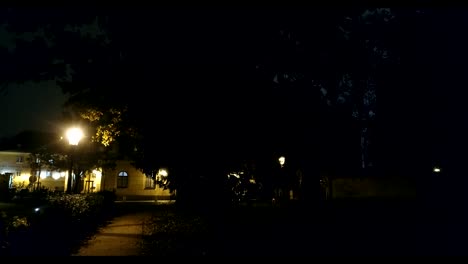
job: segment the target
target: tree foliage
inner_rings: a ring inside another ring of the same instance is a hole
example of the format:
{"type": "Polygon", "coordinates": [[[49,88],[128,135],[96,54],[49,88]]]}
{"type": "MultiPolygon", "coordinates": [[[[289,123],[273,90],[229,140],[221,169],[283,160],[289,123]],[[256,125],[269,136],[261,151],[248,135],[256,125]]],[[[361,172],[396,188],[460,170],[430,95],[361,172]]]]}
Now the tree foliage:
{"type": "Polygon", "coordinates": [[[313,142],[306,147],[317,149],[321,167],[335,168],[346,163],[350,166],[341,166],[346,170],[359,166],[365,168],[375,162],[375,153],[371,153],[378,132],[373,128],[385,119],[389,109],[390,95],[396,91],[398,85],[404,85],[403,76],[397,69],[408,66],[414,55],[409,53],[416,29],[415,22],[422,19],[422,9],[374,8],[356,8],[352,9],[319,10],[312,16],[309,11],[297,12],[298,16],[293,19],[289,17],[282,22],[281,26],[276,32],[276,38],[270,46],[269,52],[259,68],[263,74],[275,87],[280,97],[278,103],[284,105],[290,116],[300,116],[300,122],[292,121],[297,124],[302,124],[301,131],[308,131],[299,142],[313,142]],[[377,119],[380,111],[385,113],[379,123],[377,119]],[[384,100],[379,105],[377,99],[380,94],[384,100]],[[351,157],[359,157],[359,148],[362,157],[358,160],[351,157]],[[320,140],[308,140],[311,136],[320,140]],[[319,11],[327,14],[320,16],[319,11]],[[407,65],[402,67],[402,61],[407,65]],[[311,125],[311,129],[306,128],[311,125]]]}
{"type": "Polygon", "coordinates": [[[411,19],[416,11],[384,8],[330,9],[260,12],[245,12],[245,22],[235,19],[239,14],[226,12],[221,15],[207,12],[198,17],[188,11],[180,11],[177,17],[187,17],[182,23],[163,10],[65,9],[40,12],[24,9],[2,9],[5,16],[0,33],[10,35],[3,43],[2,79],[4,83],[31,80],[55,79],[69,97],[67,105],[92,131],[92,139],[106,148],[115,150],[134,161],[135,165],[149,175],[154,175],[162,165],[168,167],[174,184],[193,174],[225,175],[232,160],[241,160],[249,155],[257,157],[280,149],[303,154],[305,160],[311,160],[310,149],[319,149],[323,164],[336,160],[358,164],[347,153],[354,153],[355,149],[367,150],[368,131],[379,114],[377,96],[388,81],[395,77],[394,67],[401,63],[404,38],[411,30],[411,19]],[[343,131],[354,131],[345,137],[343,131]]]}

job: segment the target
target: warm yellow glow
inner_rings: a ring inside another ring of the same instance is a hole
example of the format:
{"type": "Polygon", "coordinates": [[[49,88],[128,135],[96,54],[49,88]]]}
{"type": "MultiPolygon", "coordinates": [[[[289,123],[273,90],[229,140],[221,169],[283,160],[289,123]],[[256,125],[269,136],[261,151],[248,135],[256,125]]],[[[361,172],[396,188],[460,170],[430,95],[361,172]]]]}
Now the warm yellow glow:
{"type": "Polygon", "coordinates": [[[441,169],[437,167],[436,167],[432,170],[437,173],[441,172],[441,169]]]}
{"type": "Polygon", "coordinates": [[[282,167],[285,163],[285,158],[286,157],[282,156],[278,159],[280,164],[282,167]]]}
{"type": "Polygon", "coordinates": [[[167,171],[164,169],[160,169],[158,173],[160,176],[167,177],[168,175],[167,171]]]}
{"type": "Polygon", "coordinates": [[[100,178],[102,174],[102,172],[100,170],[96,169],[91,172],[94,174],[95,174],[95,176],[100,178]]]}
{"type": "Polygon", "coordinates": [[[56,180],[57,180],[61,177],[61,173],[59,172],[54,171],[53,173],[52,171],[52,178],[56,180]]]}
{"type": "Polygon", "coordinates": [[[17,176],[13,177],[13,184],[18,185],[25,184],[26,187],[29,182],[29,176],[31,175],[27,174],[22,174],[21,176],[17,176]]]}
{"type": "Polygon", "coordinates": [[[80,128],[72,128],[67,131],[66,136],[68,140],[70,145],[78,145],[79,141],[81,140],[83,136],[83,132],[82,131],[80,128]]]}
{"type": "Polygon", "coordinates": [[[102,173],[102,169],[100,168],[93,170],[93,173],[95,177],[94,181],[94,185],[95,189],[93,189],[93,192],[97,192],[101,190],[102,173]]]}
{"type": "Polygon", "coordinates": [[[60,177],[65,177],[66,175],[66,171],[61,171],[60,173],[60,177]]]}

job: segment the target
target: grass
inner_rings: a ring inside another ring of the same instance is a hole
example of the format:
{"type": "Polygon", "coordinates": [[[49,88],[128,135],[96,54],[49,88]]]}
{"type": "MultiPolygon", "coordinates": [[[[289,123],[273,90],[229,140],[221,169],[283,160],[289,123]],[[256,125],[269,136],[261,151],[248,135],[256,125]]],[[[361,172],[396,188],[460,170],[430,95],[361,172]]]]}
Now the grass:
{"type": "Polygon", "coordinates": [[[333,205],[321,208],[313,207],[302,207],[242,206],[228,210],[215,210],[210,213],[184,213],[171,208],[157,213],[146,225],[147,232],[142,245],[144,255],[163,256],[288,256],[341,255],[345,256],[354,255],[457,255],[464,254],[467,243],[461,240],[463,234],[468,234],[468,228],[464,227],[463,219],[450,217],[449,212],[427,210],[415,207],[414,203],[401,201],[361,200],[339,201],[333,205]]]}
{"type": "Polygon", "coordinates": [[[294,254],[299,241],[297,235],[304,231],[304,218],[295,223],[291,222],[302,213],[290,208],[274,208],[270,206],[240,206],[226,210],[214,210],[210,212],[182,211],[178,210],[174,207],[166,207],[158,211],[144,224],[144,238],[142,242],[142,255],[163,256],[201,256],[218,255],[222,256],[255,255],[283,255],[294,254]],[[287,246],[277,242],[279,241],[288,241],[287,246]]]}

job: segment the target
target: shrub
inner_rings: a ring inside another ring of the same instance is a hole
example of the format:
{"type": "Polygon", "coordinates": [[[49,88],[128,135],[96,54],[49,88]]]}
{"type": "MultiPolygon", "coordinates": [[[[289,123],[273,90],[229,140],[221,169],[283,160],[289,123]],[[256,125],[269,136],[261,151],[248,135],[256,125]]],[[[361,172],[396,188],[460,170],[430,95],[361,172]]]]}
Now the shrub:
{"type": "Polygon", "coordinates": [[[39,255],[49,252],[44,246],[51,247],[55,247],[54,252],[60,255],[68,255],[70,250],[77,246],[101,225],[105,222],[110,215],[107,208],[113,201],[113,196],[109,193],[105,192],[103,193],[79,194],[49,193],[44,202],[34,214],[31,210],[31,215],[24,217],[14,216],[9,218],[4,215],[0,220],[0,242],[2,242],[2,251],[0,255],[15,255],[20,254],[39,255]]]}
{"type": "Polygon", "coordinates": [[[7,222],[6,231],[9,232],[22,231],[26,231],[29,226],[30,225],[28,220],[27,217],[25,217],[13,216],[11,220],[7,222]]]}

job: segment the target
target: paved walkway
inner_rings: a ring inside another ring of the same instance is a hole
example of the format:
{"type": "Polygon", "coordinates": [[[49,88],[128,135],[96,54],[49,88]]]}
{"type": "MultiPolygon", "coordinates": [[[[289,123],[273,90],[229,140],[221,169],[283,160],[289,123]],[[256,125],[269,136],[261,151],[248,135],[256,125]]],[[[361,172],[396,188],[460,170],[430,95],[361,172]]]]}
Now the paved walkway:
{"type": "Polygon", "coordinates": [[[143,222],[153,214],[153,210],[157,203],[143,202],[126,202],[116,204],[119,210],[121,210],[120,215],[114,218],[111,223],[104,227],[72,256],[139,256],[139,243],[141,242],[143,230],[143,222]]]}

